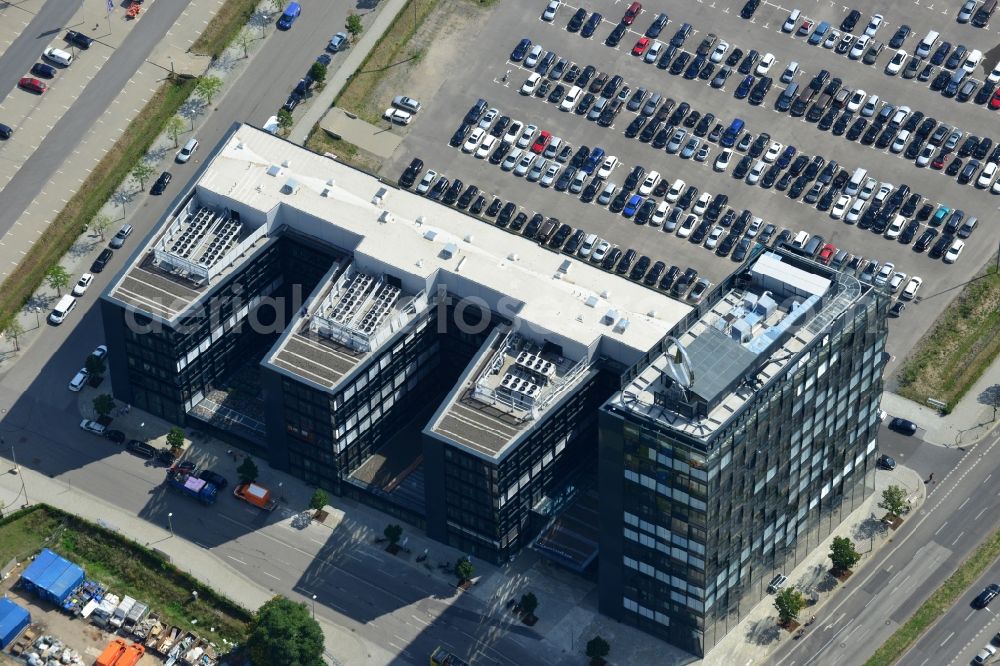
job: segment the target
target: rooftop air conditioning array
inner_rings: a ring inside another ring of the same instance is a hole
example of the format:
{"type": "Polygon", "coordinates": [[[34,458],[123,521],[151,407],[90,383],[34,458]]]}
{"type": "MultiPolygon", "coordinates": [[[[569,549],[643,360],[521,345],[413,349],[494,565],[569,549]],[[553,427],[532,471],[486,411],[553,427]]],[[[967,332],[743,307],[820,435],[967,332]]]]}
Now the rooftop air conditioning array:
{"type": "Polygon", "coordinates": [[[374,298],[374,304],[363,317],[360,323],[361,331],[369,336],[377,330],[399,298],[400,292],[399,288],[384,283],[374,298]]]}
{"type": "Polygon", "coordinates": [[[555,374],[556,366],[551,362],[543,359],[538,355],[524,351],[521,351],[518,355],[515,361],[516,365],[526,370],[530,373],[540,376],[545,382],[555,374]]]}

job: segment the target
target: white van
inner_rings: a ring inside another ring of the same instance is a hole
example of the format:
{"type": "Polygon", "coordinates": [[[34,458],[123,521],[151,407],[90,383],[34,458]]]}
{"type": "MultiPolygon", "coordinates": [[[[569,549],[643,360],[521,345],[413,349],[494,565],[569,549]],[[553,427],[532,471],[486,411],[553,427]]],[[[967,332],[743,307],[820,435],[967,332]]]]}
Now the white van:
{"type": "Polygon", "coordinates": [[[73,63],[73,56],[69,53],[56,48],[48,48],[43,51],[43,57],[57,64],[67,67],[73,63]]]}
{"type": "Polygon", "coordinates": [[[795,28],[796,23],[801,15],[801,11],[796,8],[791,11],[788,17],[784,23],[782,27],[782,31],[786,33],[792,32],[795,28]]]}
{"type": "Polygon", "coordinates": [[[859,167],[854,172],[851,178],[844,188],[844,194],[850,196],[855,196],[864,182],[867,175],[867,169],[859,167]]]}
{"type": "Polygon", "coordinates": [[[977,49],[973,49],[968,55],[962,66],[963,69],[970,74],[973,74],[980,65],[983,55],[981,51],[977,49]]]}
{"type": "Polygon", "coordinates": [[[66,317],[76,306],[76,299],[71,295],[68,294],[61,297],[48,318],[50,323],[57,325],[62,323],[66,317]]]}
{"type": "Polygon", "coordinates": [[[580,86],[574,85],[569,91],[566,96],[562,101],[560,105],[560,110],[565,111],[572,111],[578,100],[581,90],[580,86]]]}
{"type": "Polygon", "coordinates": [[[803,248],[810,239],[810,234],[805,231],[799,231],[795,236],[792,241],[791,245],[796,248],[803,248]]]}
{"type": "Polygon", "coordinates": [[[919,58],[927,58],[939,37],[939,32],[934,30],[930,30],[921,42],[917,46],[915,50],[915,55],[919,58]]]}

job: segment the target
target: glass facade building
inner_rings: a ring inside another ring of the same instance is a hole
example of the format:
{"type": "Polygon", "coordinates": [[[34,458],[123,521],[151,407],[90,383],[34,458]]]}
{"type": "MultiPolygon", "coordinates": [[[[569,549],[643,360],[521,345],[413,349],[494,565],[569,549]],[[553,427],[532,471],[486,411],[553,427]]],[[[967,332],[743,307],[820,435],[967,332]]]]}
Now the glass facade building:
{"type": "Polygon", "coordinates": [[[621,391],[601,408],[599,465],[602,503],[599,582],[601,611],[702,657],[762,599],[772,575],[791,570],[871,494],[877,453],[876,440],[885,355],[887,298],[882,291],[784,251],[758,255],[721,285],[638,364],[625,374],[621,391]]]}

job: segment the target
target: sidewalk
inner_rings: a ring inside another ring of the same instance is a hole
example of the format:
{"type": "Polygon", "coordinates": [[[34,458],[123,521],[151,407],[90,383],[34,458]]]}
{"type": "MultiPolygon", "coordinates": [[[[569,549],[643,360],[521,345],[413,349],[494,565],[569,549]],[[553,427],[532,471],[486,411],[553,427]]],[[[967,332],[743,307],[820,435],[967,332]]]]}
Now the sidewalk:
{"type": "Polygon", "coordinates": [[[389,0],[376,8],[377,13],[371,24],[366,26],[361,38],[346,51],[346,58],[337,66],[334,74],[326,83],[322,91],[312,99],[307,110],[296,122],[288,137],[293,143],[303,145],[312,129],[330,109],[334,100],[363,61],[399,13],[407,4],[407,0],[389,0]]]}
{"type": "Polygon", "coordinates": [[[928,443],[948,447],[968,446],[976,443],[992,432],[1000,422],[994,420],[994,408],[980,401],[980,397],[988,388],[1000,384],[1000,358],[996,358],[950,414],[944,415],[933,407],[916,403],[897,394],[887,391],[883,395],[881,406],[891,417],[898,416],[912,421],[925,431],[919,436],[928,443]]]}

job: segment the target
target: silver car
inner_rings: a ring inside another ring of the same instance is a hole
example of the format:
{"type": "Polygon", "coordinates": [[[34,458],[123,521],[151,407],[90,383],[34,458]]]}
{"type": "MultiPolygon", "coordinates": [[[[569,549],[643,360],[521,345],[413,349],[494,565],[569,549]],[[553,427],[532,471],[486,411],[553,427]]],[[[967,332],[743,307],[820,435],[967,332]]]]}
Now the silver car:
{"type": "Polygon", "coordinates": [[[670,154],[674,154],[678,152],[687,133],[685,129],[679,128],[674,133],[666,145],[666,152],[670,154]]]}
{"type": "Polygon", "coordinates": [[[543,172],[547,165],[547,161],[543,158],[539,157],[533,163],[527,174],[526,179],[531,182],[537,182],[541,177],[543,172]]]}
{"type": "Polygon", "coordinates": [[[680,153],[681,158],[688,159],[693,155],[698,148],[701,142],[698,137],[691,137],[680,153]]]}
{"type": "Polygon", "coordinates": [[[617,190],[617,186],[613,183],[607,183],[597,199],[597,203],[600,205],[607,205],[613,198],[617,190]]]}
{"type": "Polygon", "coordinates": [[[541,177],[539,181],[540,185],[544,187],[550,187],[558,176],[561,170],[561,166],[557,163],[552,162],[548,164],[545,172],[541,177]]]}
{"type": "Polygon", "coordinates": [[[522,156],[514,170],[514,174],[517,176],[525,176],[535,160],[536,155],[530,152],[527,152],[522,156]]]}

